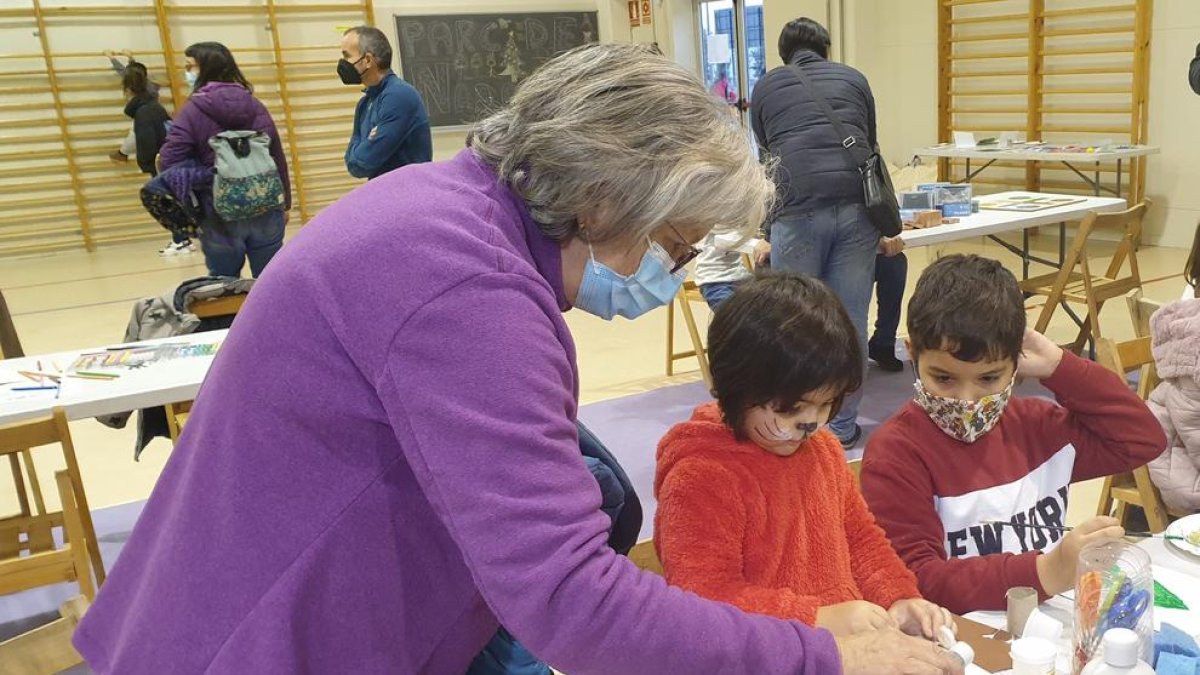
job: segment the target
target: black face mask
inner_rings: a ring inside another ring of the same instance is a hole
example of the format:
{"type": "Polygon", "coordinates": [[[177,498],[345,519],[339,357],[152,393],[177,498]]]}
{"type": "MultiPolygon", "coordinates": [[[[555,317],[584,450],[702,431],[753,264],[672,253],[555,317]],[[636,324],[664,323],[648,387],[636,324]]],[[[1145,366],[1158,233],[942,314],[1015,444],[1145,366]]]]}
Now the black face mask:
{"type": "Polygon", "coordinates": [[[362,83],[362,74],[357,71],[355,65],[365,57],[365,55],[357,61],[353,63],[344,58],[339,59],[337,66],[337,73],[342,82],[347,85],[357,85],[362,83]]]}

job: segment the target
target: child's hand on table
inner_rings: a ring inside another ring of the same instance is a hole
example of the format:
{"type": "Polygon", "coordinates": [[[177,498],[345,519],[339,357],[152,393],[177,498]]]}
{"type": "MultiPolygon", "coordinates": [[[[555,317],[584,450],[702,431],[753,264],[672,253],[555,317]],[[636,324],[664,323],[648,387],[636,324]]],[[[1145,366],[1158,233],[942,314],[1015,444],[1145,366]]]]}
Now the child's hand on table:
{"type": "Polygon", "coordinates": [[[899,629],[906,634],[930,639],[934,639],[940,626],[944,625],[956,631],[953,615],[947,610],[935,604],[920,598],[914,598],[897,601],[888,609],[888,613],[896,623],[899,629]]]}
{"type": "Polygon", "coordinates": [[[896,621],[882,607],[863,600],[856,600],[818,608],[815,621],[816,627],[826,629],[836,635],[849,635],[887,628],[897,629],[896,621]]]}
{"type": "Polygon", "coordinates": [[[1042,380],[1051,376],[1057,368],[1063,356],[1063,350],[1047,337],[1031,329],[1027,328],[1024,335],[1021,354],[1018,361],[1017,377],[1028,377],[1042,380]]]}

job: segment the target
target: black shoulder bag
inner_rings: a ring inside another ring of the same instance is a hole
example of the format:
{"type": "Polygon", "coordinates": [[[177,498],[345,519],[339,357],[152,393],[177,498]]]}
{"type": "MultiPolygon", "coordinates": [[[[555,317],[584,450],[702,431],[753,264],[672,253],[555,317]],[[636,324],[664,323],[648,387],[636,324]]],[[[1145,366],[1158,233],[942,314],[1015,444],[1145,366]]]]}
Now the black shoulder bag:
{"type": "Polygon", "coordinates": [[[820,107],[838,135],[861,174],[866,208],[869,220],[884,237],[895,237],[903,230],[898,204],[886,165],[876,148],[866,149],[842,124],[824,97],[820,95],[801,67],[792,66],[793,71],[799,76],[809,94],[820,107]]]}

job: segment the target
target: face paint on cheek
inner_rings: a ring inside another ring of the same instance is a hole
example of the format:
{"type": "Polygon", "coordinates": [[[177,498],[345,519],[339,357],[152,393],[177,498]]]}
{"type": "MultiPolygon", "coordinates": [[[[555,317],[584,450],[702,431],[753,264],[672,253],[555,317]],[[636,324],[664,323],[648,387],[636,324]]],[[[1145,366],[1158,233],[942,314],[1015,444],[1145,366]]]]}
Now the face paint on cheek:
{"type": "Polygon", "coordinates": [[[773,420],[771,424],[766,426],[765,429],[760,428],[760,434],[765,438],[779,442],[800,442],[804,441],[817,431],[820,426],[816,423],[808,423],[796,426],[795,430],[785,430],[780,424],[778,420],[773,420]]]}

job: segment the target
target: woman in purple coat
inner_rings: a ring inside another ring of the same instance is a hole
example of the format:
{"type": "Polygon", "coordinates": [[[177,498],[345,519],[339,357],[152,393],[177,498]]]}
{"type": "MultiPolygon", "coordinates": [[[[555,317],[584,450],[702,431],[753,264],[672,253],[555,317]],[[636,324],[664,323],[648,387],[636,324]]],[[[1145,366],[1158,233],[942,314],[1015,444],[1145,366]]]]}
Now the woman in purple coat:
{"type": "Polygon", "coordinates": [[[838,636],[800,624],[756,615],[673,588],[607,547],[610,518],[601,511],[601,492],[581,457],[575,422],[578,386],[575,346],[563,313],[571,308],[604,318],[633,318],[673,300],[697,243],[717,223],[749,231],[763,222],[774,188],[737,124],[691,73],[638,45],[606,44],[580,48],[550,61],[523,82],[507,106],[474,126],[468,147],[450,161],[405,166],[372,180],[325,209],[289,243],[255,287],[208,374],[179,443],[119,559],[75,635],[75,646],[100,675],[253,673],[462,674],[501,624],[538,658],[571,675],[742,673],[782,675],[962,672],[945,650],[892,629],[838,636]]]}
{"type": "Polygon", "coordinates": [[[215,276],[239,276],[248,257],[252,276],[257,277],[281,247],[291,205],[291,194],[287,162],[274,121],[264,104],[253,96],[253,88],[243,75],[229,50],[218,42],[200,42],[186,48],[186,79],[194,90],[176,117],[160,153],[160,169],[165,170],[190,158],[210,167],[214,165],[214,154],[208,140],[222,131],[251,130],[266,134],[270,139],[270,152],[278,170],[284,193],[284,208],[241,220],[222,221],[214,215],[208,226],[202,229],[200,239],[209,273],[215,276]]]}

